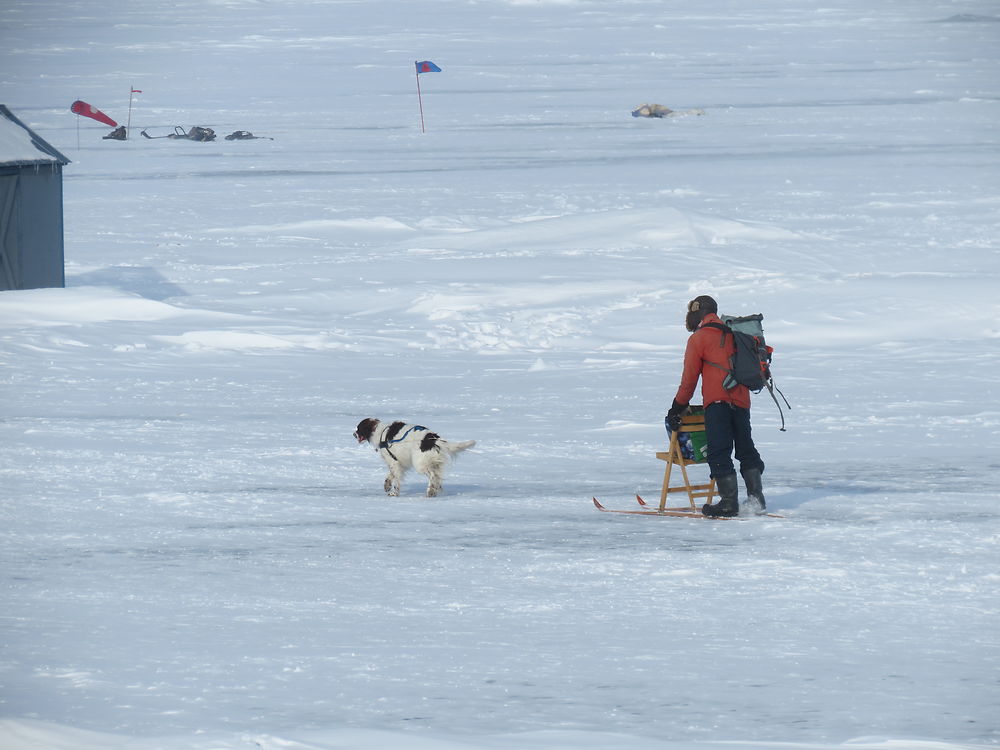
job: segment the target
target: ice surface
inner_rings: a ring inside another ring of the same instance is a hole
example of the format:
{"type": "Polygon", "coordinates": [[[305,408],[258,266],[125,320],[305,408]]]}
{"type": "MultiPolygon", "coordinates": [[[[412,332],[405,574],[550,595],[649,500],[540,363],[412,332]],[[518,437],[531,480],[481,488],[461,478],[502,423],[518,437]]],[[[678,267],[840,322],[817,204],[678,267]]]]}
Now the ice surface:
{"type": "Polygon", "coordinates": [[[0,293],[0,748],[123,748],[515,748],[951,750],[998,745],[1000,447],[998,287],[1000,22],[989,0],[926,2],[504,2],[500,0],[196,2],[9,0],[0,9],[0,100],[74,162],[65,169],[67,289],[0,293]],[[785,434],[769,398],[754,399],[755,436],[765,459],[768,505],[786,517],[722,523],[598,514],[589,498],[620,508],[659,491],[664,413],[678,384],[687,299],[712,293],[729,315],[763,312],[778,384],[792,403],[785,434]],[[382,494],[383,464],[350,433],[367,416],[418,422],[451,439],[479,441],[452,466],[442,497],[427,500],[415,476],[397,499],[382,494]],[[68,112],[79,97],[124,121],[130,85],[137,87],[129,142],[102,141],[105,129],[68,112]],[[653,121],[629,116],[639,102],[705,110],[705,116],[653,121]],[[221,137],[212,143],[143,139],[179,126],[212,126],[221,137]],[[443,69],[420,77],[428,133],[421,135],[412,61],[425,58],[443,69]],[[276,140],[224,141],[237,128],[276,140]]]}

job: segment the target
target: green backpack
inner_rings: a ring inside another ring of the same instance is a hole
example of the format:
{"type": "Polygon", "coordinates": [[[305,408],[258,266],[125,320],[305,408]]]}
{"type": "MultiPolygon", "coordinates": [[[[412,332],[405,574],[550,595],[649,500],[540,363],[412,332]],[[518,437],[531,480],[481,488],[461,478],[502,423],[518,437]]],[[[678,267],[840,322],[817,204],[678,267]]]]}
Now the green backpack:
{"type": "Polygon", "coordinates": [[[773,348],[767,345],[764,337],[762,324],[763,314],[740,316],[719,315],[724,324],[708,323],[703,326],[720,329],[723,343],[726,336],[733,336],[735,351],[730,358],[729,368],[723,368],[713,363],[708,363],[726,371],[723,387],[730,390],[738,385],[743,385],[756,394],[766,388],[777,406],[781,420],[781,431],[785,431],[785,422],[781,407],[774,392],[780,395],[787,408],[791,408],[781,391],[774,385],[770,368],[772,360],[773,348]]]}

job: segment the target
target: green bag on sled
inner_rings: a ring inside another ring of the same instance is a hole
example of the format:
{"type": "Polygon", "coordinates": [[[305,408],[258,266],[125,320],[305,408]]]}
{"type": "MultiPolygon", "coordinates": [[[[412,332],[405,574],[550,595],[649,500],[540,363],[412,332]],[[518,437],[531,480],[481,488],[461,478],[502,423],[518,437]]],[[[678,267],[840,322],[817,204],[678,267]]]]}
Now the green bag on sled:
{"type": "MultiPolygon", "coordinates": [[[[698,463],[704,463],[707,459],[707,436],[704,430],[696,431],[679,431],[678,436],[678,441],[683,458],[698,463]]],[[[687,410],[687,415],[704,416],[704,406],[692,406],[687,410]]],[[[672,433],[665,417],[665,424],[669,443],[672,437],[672,433]]]]}

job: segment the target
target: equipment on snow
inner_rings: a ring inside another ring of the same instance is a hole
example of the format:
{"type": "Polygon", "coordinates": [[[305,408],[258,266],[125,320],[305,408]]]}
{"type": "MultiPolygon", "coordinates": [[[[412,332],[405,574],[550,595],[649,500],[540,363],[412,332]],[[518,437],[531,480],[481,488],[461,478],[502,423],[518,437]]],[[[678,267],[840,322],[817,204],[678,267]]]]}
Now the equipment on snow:
{"type": "Polygon", "coordinates": [[[660,511],[652,509],[642,501],[643,507],[648,509],[631,510],[625,509],[613,509],[607,508],[600,503],[595,496],[591,499],[594,505],[598,510],[603,512],[636,515],[675,517],[700,518],[707,518],[699,513],[688,510],[678,510],[672,509],[660,511]]]}
{"type": "Polygon", "coordinates": [[[140,134],[149,139],[165,138],[174,139],[183,139],[204,142],[208,142],[214,140],[216,136],[214,129],[198,126],[192,127],[189,131],[185,131],[181,126],[175,126],[174,133],[161,136],[151,136],[143,129],[140,134]]]}
{"type": "Polygon", "coordinates": [[[631,111],[632,117],[641,117],[661,119],[668,117],[672,118],[691,115],[696,116],[704,115],[705,111],[699,108],[676,111],[659,104],[644,103],[631,111]]]}
{"type": "Polygon", "coordinates": [[[225,140],[247,140],[260,139],[275,140],[272,137],[256,136],[250,131],[237,130],[229,135],[225,136],[225,140]]]}
{"type": "MultiPolygon", "coordinates": [[[[739,385],[743,385],[757,394],[765,387],[777,406],[781,420],[781,431],[785,431],[785,422],[782,410],[775,393],[781,396],[787,408],[792,408],[783,394],[774,384],[770,370],[773,348],[767,345],[763,333],[762,324],[763,314],[757,314],[739,317],[735,316],[719,315],[724,324],[707,323],[703,326],[719,329],[723,338],[728,335],[734,336],[735,353],[730,357],[729,368],[725,370],[727,374],[722,386],[729,391],[739,385]]],[[[712,366],[724,369],[714,363],[708,362],[712,366]]]]}
{"type": "Polygon", "coordinates": [[[651,104],[645,103],[632,110],[631,115],[634,117],[661,118],[665,117],[673,113],[673,110],[659,104],[651,104]]]}
{"type": "MultiPolygon", "coordinates": [[[[675,431],[677,435],[677,442],[681,457],[688,462],[697,463],[703,463],[707,461],[707,435],[704,429],[696,430],[684,430],[680,415],[677,417],[676,428],[671,424],[671,419],[669,415],[665,419],[668,440],[668,444],[672,441],[675,431]]],[[[703,415],[704,411],[703,407],[697,406],[688,411],[685,415],[703,415]]]]}
{"type": "Polygon", "coordinates": [[[120,126],[104,137],[102,139],[120,140],[122,141],[127,140],[127,133],[126,126],[120,126]]]}
{"type": "MultiPolygon", "coordinates": [[[[641,507],[640,509],[619,509],[607,508],[598,501],[596,497],[592,497],[593,504],[600,512],[647,516],[657,516],[677,518],[685,518],[707,520],[739,520],[747,517],[735,516],[707,516],[696,510],[673,508],[659,510],[650,505],[640,496],[636,495],[636,499],[641,507]]],[[[779,518],[784,519],[782,515],[771,513],[755,514],[761,517],[779,518]]]]}

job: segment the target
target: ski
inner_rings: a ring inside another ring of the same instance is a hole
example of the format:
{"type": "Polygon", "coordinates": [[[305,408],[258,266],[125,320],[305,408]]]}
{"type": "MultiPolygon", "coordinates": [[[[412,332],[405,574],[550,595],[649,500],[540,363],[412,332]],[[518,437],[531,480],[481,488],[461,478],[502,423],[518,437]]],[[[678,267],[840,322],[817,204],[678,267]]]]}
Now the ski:
{"type": "Polygon", "coordinates": [[[646,506],[645,507],[650,509],[631,510],[623,509],[611,509],[604,507],[595,496],[592,500],[596,508],[602,512],[641,515],[680,517],[697,518],[708,518],[698,513],[677,509],[666,509],[662,511],[646,506]]]}
{"type": "MultiPolygon", "coordinates": [[[[688,513],[701,514],[699,509],[692,510],[688,508],[667,508],[664,510],[675,511],[683,511],[688,513]]],[[[765,512],[763,513],[757,513],[755,512],[751,515],[760,516],[765,516],[777,518],[785,518],[784,516],[772,513],[765,512]]],[[[642,506],[648,508],[652,508],[656,507],[648,504],[642,497],[637,494],[636,497],[637,502],[642,506]]],[[[750,517],[749,516],[742,516],[744,517],[750,517]]]]}
{"type": "MultiPolygon", "coordinates": [[[[667,511],[679,511],[687,513],[700,513],[700,509],[688,507],[669,507],[663,509],[667,511]]],[[[656,509],[657,507],[646,502],[640,495],[636,494],[635,497],[639,505],[647,508],[656,509]]]]}
{"type": "MultiPolygon", "coordinates": [[[[671,517],[678,517],[709,520],[739,520],[741,516],[705,516],[700,511],[682,508],[666,508],[662,511],[646,502],[637,494],[636,499],[642,509],[612,509],[604,507],[594,496],[592,499],[593,503],[598,510],[603,512],[636,515],[641,515],[671,517]]],[[[778,514],[768,513],[754,514],[762,517],[781,518],[786,518],[778,514]]],[[[744,520],[750,516],[742,516],[744,520]]]]}

